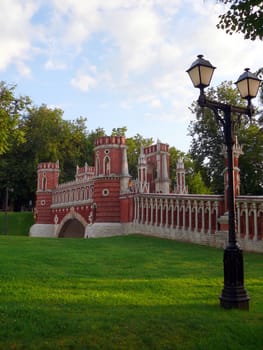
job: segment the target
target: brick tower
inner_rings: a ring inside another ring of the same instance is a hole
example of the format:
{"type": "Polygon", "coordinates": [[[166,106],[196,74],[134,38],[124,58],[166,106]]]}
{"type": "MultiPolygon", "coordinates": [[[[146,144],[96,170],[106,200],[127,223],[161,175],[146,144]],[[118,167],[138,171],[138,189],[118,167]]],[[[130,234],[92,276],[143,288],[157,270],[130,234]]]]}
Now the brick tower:
{"type": "Polygon", "coordinates": [[[149,146],[144,148],[144,152],[146,160],[147,166],[147,181],[149,184],[150,189],[150,193],[170,193],[170,186],[169,169],[170,159],[169,148],[168,144],[161,143],[158,139],[157,144],[149,146]]]}
{"type": "Polygon", "coordinates": [[[89,236],[99,235],[102,230],[104,231],[104,235],[108,233],[110,235],[112,231],[118,231],[120,228],[120,195],[128,191],[128,187],[130,176],[128,172],[127,149],[125,137],[117,136],[105,136],[97,139],[95,145],[94,152],[95,162],[95,170],[94,187],[93,200],[95,212],[95,218],[94,223],[90,229],[89,236]]]}
{"type": "Polygon", "coordinates": [[[59,174],[60,170],[59,169],[59,163],[58,161],[54,163],[49,162],[43,163],[39,163],[37,173],[37,184],[36,201],[35,214],[36,224],[53,224],[52,219],[51,207],[52,201],[52,191],[56,188],[58,184],[59,174]]]}

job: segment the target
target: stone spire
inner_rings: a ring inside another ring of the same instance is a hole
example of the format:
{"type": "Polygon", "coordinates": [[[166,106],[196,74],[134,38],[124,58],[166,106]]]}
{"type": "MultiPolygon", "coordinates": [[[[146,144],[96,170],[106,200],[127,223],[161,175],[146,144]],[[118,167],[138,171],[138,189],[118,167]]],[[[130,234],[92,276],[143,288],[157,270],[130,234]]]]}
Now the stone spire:
{"type": "Polygon", "coordinates": [[[140,153],[138,161],[138,181],[139,189],[138,187],[139,192],[144,193],[148,193],[149,191],[149,186],[147,180],[147,162],[146,157],[144,151],[143,145],[141,145],[140,149],[140,153]]]}
{"type": "Polygon", "coordinates": [[[175,192],[178,194],[186,194],[188,193],[188,189],[185,182],[185,171],[183,158],[180,157],[177,162],[176,170],[176,174],[177,184],[175,192]]]}

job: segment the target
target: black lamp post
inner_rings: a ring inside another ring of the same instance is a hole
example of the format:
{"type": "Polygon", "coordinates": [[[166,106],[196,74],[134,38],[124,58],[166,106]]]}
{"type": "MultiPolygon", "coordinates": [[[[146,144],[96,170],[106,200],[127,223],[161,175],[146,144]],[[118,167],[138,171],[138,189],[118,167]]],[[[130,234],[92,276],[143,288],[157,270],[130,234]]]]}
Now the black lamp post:
{"type": "Polygon", "coordinates": [[[235,122],[232,118],[232,112],[240,115],[247,115],[250,119],[253,113],[253,108],[251,104],[251,99],[256,97],[260,83],[260,79],[246,69],[244,73],[239,78],[236,83],[242,98],[247,99],[248,103],[246,108],[239,107],[207,99],[205,95],[204,90],[210,83],[215,67],[208,61],[204,59],[200,54],[196,60],[187,71],[195,87],[200,89],[200,95],[198,101],[199,106],[203,107],[207,107],[213,111],[216,119],[223,126],[224,138],[227,150],[228,174],[228,244],[224,251],[224,285],[220,299],[220,305],[227,309],[235,308],[242,309],[249,309],[249,297],[244,286],[244,277],[243,254],[236,240],[235,221],[235,202],[233,184],[233,155],[234,133],[234,126],[235,122]]]}

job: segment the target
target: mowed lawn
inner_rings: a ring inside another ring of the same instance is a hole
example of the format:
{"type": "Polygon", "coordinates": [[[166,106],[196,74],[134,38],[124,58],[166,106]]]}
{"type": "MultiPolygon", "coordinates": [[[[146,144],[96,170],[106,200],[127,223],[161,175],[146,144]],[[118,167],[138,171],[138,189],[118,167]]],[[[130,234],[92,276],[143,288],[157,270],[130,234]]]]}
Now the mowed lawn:
{"type": "Polygon", "coordinates": [[[219,305],[219,297],[223,284],[223,250],[155,238],[134,235],[120,237],[97,239],[49,239],[9,236],[0,236],[0,348],[5,350],[14,349],[36,350],[47,349],[57,350],[62,349],[139,349],[185,349],[263,350],[263,254],[244,253],[245,277],[245,284],[251,298],[250,311],[234,310],[224,310],[219,305]]]}

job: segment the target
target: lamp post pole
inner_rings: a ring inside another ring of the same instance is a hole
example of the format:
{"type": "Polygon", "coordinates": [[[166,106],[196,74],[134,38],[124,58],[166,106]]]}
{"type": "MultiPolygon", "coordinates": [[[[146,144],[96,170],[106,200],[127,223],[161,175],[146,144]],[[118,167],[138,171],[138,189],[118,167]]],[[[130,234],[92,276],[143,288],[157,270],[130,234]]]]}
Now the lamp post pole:
{"type": "Polygon", "coordinates": [[[228,244],[224,251],[224,285],[220,299],[220,305],[225,308],[230,308],[249,309],[249,297],[244,286],[244,279],[243,256],[242,251],[237,243],[236,236],[236,226],[235,203],[234,192],[233,169],[233,155],[234,133],[234,123],[232,119],[232,111],[243,113],[247,112],[247,109],[235,107],[213,101],[207,100],[201,92],[198,102],[199,106],[212,109],[216,118],[221,124],[223,128],[225,142],[227,150],[228,178],[228,193],[227,197],[228,201],[228,244]]]}
{"type": "Polygon", "coordinates": [[[236,240],[236,225],[235,203],[234,192],[233,169],[233,156],[234,130],[235,122],[232,117],[232,113],[238,114],[239,116],[244,115],[251,117],[253,113],[253,109],[251,105],[251,98],[255,97],[259,88],[260,80],[246,69],[246,72],[241,75],[236,83],[242,96],[248,100],[248,106],[245,108],[234,106],[207,99],[204,92],[204,88],[209,86],[215,67],[213,67],[209,61],[203,59],[203,55],[199,55],[197,60],[191,66],[187,71],[195,87],[200,88],[200,95],[198,101],[199,107],[206,107],[212,110],[218,122],[222,125],[224,134],[224,139],[227,150],[228,178],[228,243],[224,251],[224,285],[220,299],[220,305],[227,309],[235,308],[242,309],[249,309],[249,298],[244,285],[244,276],[243,253],[236,240]]]}

